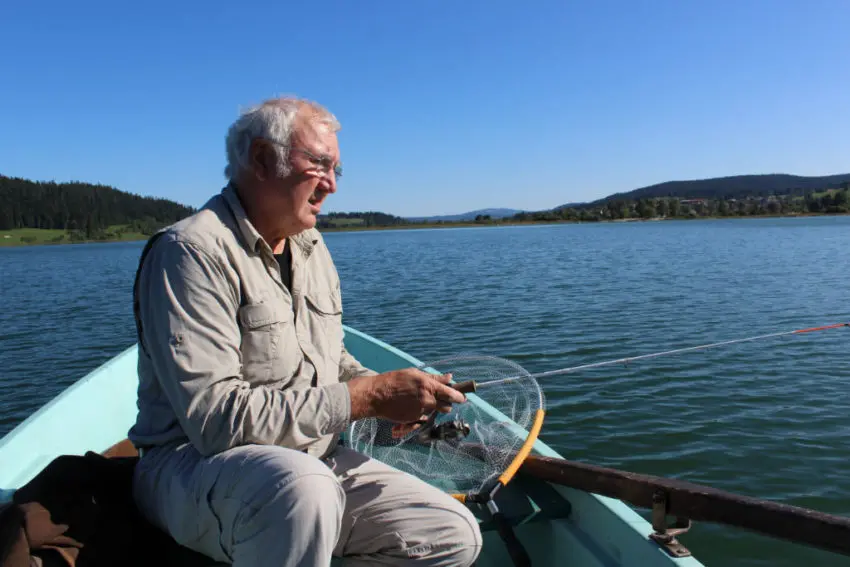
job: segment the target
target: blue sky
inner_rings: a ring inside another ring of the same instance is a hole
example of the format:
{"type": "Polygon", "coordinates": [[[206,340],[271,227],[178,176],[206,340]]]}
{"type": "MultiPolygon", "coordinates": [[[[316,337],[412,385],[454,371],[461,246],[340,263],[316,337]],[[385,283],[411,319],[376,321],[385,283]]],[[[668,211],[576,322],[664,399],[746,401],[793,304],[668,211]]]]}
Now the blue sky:
{"type": "Polygon", "coordinates": [[[655,0],[562,2],[447,1],[232,2],[10,2],[0,6],[0,173],[42,180],[85,180],[198,206],[223,186],[224,133],[240,108],[278,94],[297,94],[326,104],[343,123],[340,139],[345,175],[325,211],[377,210],[400,215],[455,213],[485,207],[542,209],[669,180],[773,172],[814,175],[850,172],[850,3],[845,0],[737,0],[701,2],[655,0]]]}

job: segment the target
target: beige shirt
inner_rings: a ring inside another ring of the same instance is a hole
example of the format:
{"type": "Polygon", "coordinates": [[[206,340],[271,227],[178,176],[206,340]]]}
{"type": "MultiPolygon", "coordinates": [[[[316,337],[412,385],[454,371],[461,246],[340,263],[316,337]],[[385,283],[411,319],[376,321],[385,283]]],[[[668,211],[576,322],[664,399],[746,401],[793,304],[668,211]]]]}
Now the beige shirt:
{"type": "Polygon", "coordinates": [[[137,323],[139,327],[139,361],[138,416],[129,438],[138,448],[189,440],[205,456],[243,444],[273,444],[303,450],[318,457],[328,454],[350,421],[350,399],[346,381],[355,376],[376,373],[365,368],[344,349],[339,276],[319,231],[312,228],[290,239],[292,258],[291,294],[283,284],[278,263],[269,247],[249,221],[234,188],[229,184],[197,213],[165,230],[152,246],[137,275],[137,323]]]}

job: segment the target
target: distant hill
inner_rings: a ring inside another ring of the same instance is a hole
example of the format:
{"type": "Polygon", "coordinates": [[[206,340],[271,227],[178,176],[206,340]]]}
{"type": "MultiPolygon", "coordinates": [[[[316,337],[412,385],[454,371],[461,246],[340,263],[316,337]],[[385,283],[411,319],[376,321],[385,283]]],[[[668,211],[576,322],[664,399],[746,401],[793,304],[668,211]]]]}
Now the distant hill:
{"type": "Polygon", "coordinates": [[[825,176],[813,176],[809,177],[783,174],[742,175],[695,180],[671,181],[645,187],[622,193],[616,193],[595,201],[586,203],[571,203],[558,206],[554,210],[604,204],[616,200],[636,200],[646,198],[676,197],[684,199],[704,198],[709,199],[740,199],[748,197],[764,197],[772,195],[803,195],[808,192],[831,188],[840,188],[842,184],[850,182],[850,173],[825,176]]]}
{"type": "Polygon", "coordinates": [[[479,216],[488,216],[493,219],[497,219],[511,217],[524,211],[515,209],[503,208],[487,208],[454,215],[442,215],[422,217],[405,217],[405,220],[417,222],[454,221],[461,221],[474,220],[479,216]]]}
{"type": "Polygon", "coordinates": [[[160,227],[177,221],[193,213],[195,209],[170,200],[136,195],[109,186],[78,182],[44,182],[0,175],[0,230],[32,228],[41,229],[57,229],[80,232],[90,238],[102,233],[110,226],[123,225],[143,234],[152,234],[160,227]]]}

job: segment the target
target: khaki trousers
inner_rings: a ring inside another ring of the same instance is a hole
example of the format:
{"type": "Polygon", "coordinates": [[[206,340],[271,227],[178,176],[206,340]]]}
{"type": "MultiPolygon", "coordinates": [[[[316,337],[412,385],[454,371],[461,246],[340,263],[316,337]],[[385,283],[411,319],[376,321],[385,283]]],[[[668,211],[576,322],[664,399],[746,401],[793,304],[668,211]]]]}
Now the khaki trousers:
{"type": "Polygon", "coordinates": [[[465,506],[419,479],[341,446],[323,461],[298,451],[273,446],[255,445],[240,447],[205,458],[190,445],[148,449],[136,467],[133,495],[143,515],[183,545],[234,567],[326,567],[332,563],[353,567],[369,565],[471,566],[483,545],[477,521],[465,506]]]}

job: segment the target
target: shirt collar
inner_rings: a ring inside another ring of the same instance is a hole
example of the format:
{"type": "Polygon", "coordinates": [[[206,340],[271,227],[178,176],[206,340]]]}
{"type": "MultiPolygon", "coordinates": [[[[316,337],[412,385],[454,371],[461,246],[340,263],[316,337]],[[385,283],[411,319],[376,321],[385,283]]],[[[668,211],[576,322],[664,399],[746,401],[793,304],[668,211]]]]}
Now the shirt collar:
{"type": "Polygon", "coordinates": [[[232,211],[238,227],[240,235],[243,241],[252,252],[256,252],[262,237],[250,221],[239,198],[236,188],[232,183],[228,183],[221,192],[225,202],[232,211]]]}
{"type": "MultiPolygon", "coordinates": [[[[222,191],[222,196],[234,215],[242,239],[251,251],[257,252],[260,242],[267,244],[251,222],[246,213],[233,183],[229,183],[222,191]]],[[[291,237],[291,241],[301,250],[305,257],[309,257],[318,241],[318,231],[314,228],[304,231],[291,237]]]]}
{"type": "Polygon", "coordinates": [[[318,241],[318,231],[315,229],[309,229],[295,235],[291,239],[302,251],[305,257],[305,258],[309,257],[318,241]]]}

